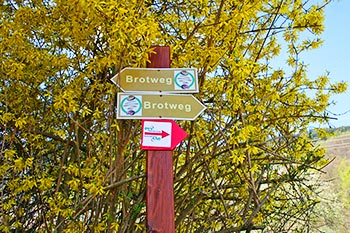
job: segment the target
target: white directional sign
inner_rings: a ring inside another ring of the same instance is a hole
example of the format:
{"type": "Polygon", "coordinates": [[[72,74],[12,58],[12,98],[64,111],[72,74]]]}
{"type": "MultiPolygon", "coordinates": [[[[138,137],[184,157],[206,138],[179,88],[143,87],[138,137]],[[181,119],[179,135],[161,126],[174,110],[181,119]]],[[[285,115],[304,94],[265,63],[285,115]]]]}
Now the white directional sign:
{"type": "Polygon", "coordinates": [[[188,134],[182,129],[172,120],[142,120],[142,131],[141,148],[145,150],[173,150],[188,134]]]}
{"type": "Polygon", "coordinates": [[[143,135],[142,146],[147,147],[155,147],[170,148],[171,146],[171,137],[168,135],[171,135],[172,126],[170,122],[163,122],[145,121],[143,127],[143,135]]]}
{"type": "Polygon", "coordinates": [[[197,70],[194,68],[125,68],[111,79],[116,85],[118,85],[123,92],[153,92],[176,93],[199,93],[198,85],[198,81],[197,70]]]}
{"type": "Polygon", "coordinates": [[[137,94],[139,93],[132,94],[122,93],[118,93],[118,104],[117,119],[154,119],[159,118],[166,119],[189,120],[193,120],[197,118],[206,108],[203,104],[192,95],[168,94],[164,95],[150,94],[137,94]]]}

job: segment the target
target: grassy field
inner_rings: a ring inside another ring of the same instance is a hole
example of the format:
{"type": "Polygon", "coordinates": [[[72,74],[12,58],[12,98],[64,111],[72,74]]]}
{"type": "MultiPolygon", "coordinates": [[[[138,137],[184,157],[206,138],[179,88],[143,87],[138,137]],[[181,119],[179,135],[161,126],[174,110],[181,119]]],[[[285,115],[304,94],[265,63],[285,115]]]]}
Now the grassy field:
{"type": "Polygon", "coordinates": [[[342,127],[344,128],[334,129],[331,136],[324,140],[320,141],[320,145],[326,149],[328,159],[333,160],[325,169],[325,174],[321,177],[324,189],[320,196],[321,196],[321,203],[318,215],[319,215],[319,220],[317,230],[316,232],[334,233],[332,232],[341,233],[350,232],[350,156],[350,127],[342,127]]]}

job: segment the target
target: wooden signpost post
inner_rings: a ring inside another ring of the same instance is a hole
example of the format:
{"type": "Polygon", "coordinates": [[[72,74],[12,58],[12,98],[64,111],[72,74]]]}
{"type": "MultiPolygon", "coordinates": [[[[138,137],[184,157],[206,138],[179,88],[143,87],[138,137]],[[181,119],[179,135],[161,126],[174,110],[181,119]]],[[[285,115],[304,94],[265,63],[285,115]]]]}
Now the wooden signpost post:
{"type": "MultiPolygon", "coordinates": [[[[147,150],[146,167],[146,175],[147,179],[146,196],[146,203],[147,233],[156,233],[160,232],[169,233],[175,233],[174,206],[173,175],[173,150],[147,150]]],[[[155,53],[150,55],[150,63],[148,64],[148,68],[170,68],[170,47],[155,47],[155,53]]]]}
{"type": "Polygon", "coordinates": [[[184,120],[193,120],[205,110],[205,106],[197,100],[193,95],[177,93],[198,93],[198,83],[197,70],[190,68],[170,68],[170,48],[167,46],[156,46],[154,52],[150,56],[150,62],[146,68],[125,68],[118,74],[111,79],[115,84],[119,86],[123,93],[118,93],[118,108],[117,119],[142,119],[142,133],[141,148],[147,151],[146,160],[146,175],[147,179],[146,196],[146,215],[147,233],[175,233],[173,175],[173,149],[188,135],[171,119],[184,120]]]}

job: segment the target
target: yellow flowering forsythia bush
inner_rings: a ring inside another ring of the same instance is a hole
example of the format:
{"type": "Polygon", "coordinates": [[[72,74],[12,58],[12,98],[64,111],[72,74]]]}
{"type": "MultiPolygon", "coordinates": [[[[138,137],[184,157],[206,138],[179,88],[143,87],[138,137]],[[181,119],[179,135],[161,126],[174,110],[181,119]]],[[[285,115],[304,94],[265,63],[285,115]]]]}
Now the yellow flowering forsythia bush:
{"type": "Polygon", "coordinates": [[[329,104],[329,95],[342,92],[346,89],[345,83],[331,84],[326,76],[313,79],[307,78],[307,67],[300,57],[303,52],[318,47],[322,42],[319,36],[323,30],[323,10],[328,1],[313,5],[301,0],[246,1],[236,0],[190,0],[186,1],[134,0],[119,1],[81,0],[2,0],[0,7],[0,157],[0,232],[145,232],[145,152],[140,150],[140,120],[116,120],[116,94],[119,90],[109,79],[125,67],[145,67],[152,45],[170,45],[172,67],[193,67],[199,70],[200,93],[196,96],[207,106],[206,112],[194,122],[179,122],[190,136],[174,151],[174,181],[176,228],[178,232],[238,232],[243,230],[262,229],[273,232],[294,231],[305,231],[313,217],[313,208],[317,202],[317,184],[309,182],[310,174],[321,169],[327,162],[324,158],[324,151],[310,142],[306,129],[311,122],[325,123],[328,119],[324,113],[329,104]],[[271,64],[283,50],[282,45],[286,47],[288,58],[284,63],[285,69],[278,69],[271,64]]]}

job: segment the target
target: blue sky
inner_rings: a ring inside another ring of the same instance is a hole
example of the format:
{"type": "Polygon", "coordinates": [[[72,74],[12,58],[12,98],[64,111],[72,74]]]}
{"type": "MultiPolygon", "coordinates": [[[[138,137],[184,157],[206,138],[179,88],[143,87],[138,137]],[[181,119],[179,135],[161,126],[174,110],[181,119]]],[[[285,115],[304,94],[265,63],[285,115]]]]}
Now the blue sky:
{"type": "MultiPolygon", "coordinates": [[[[349,89],[350,89],[350,26],[349,28],[350,20],[350,0],[335,0],[326,7],[325,14],[325,30],[321,37],[324,41],[323,46],[315,50],[310,51],[303,55],[303,60],[310,65],[309,66],[308,76],[312,79],[324,74],[327,71],[331,72],[329,76],[331,82],[336,82],[345,81],[349,83],[349,89]]],[[[331,99],[336,102],[335,106],[330,107],[329,111],[337,115],[329,115],[339,119],[330,121],[332,127],[350,126],[350,90],[348,90],[345,94],[337,95],[331,99]]]]}

